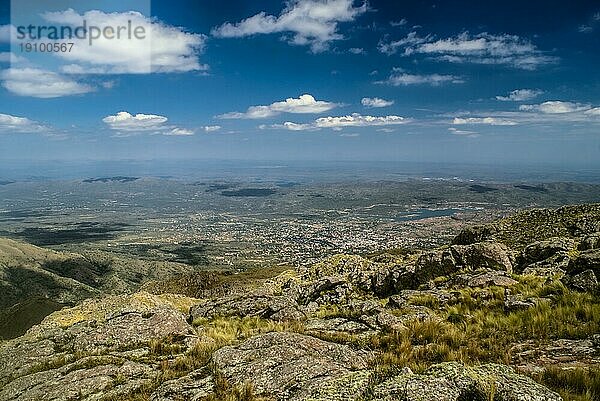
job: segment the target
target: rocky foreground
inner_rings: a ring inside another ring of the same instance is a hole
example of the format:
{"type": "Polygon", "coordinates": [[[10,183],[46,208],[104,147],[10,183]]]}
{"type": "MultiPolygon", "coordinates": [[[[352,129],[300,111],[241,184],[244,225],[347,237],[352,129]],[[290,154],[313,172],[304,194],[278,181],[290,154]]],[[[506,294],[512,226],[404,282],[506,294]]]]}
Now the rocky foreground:
{"type": "Polygon", "coordinates": [[[179,292],[173,283],[148,285],[146,291],[87,300],[74,307],[54,312],[22,336],[0,344],[0,400],[306,400],[440,400],[500,400],[504,401],[593,400],[600,398],[600,306],[597,277],[600,273],[600,205],[583,205],[551,210],[527,211],[489,225],[466,229],[447,246],[432,250],[398,250],[366,256],[338,255],[302,271],[287,271],[251,287],[228,287],[227,295],[215,296],[220,291],[193,291],[194,283],[206,290],[202,275],[190,278],[179,292]]]}

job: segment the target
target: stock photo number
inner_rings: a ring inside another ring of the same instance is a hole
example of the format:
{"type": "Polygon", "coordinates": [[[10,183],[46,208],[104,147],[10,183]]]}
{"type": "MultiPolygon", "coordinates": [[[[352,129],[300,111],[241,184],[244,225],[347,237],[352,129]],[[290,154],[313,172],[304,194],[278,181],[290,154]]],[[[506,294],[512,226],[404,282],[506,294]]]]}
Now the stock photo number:
{"type": "Polygon", "coordinates": [[[74,42],[64,43],[51,42],[47,43],[41,42],[42,43],[33,42],[35,43],[28,42],[24,43],[20,43],[19,45],[22,53],[33,53],[37,52],[46,53],[69,53],[73,50],[74,42]]]}

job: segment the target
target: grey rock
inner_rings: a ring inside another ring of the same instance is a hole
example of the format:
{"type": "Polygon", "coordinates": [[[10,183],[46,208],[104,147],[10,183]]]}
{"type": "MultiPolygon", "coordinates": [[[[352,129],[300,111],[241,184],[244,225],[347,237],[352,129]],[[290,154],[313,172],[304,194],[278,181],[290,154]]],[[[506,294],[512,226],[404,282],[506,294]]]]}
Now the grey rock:
{"type": "MultiPolygon", "coordinates": [[[[552,266],[533,264],[524,269],[522,272],[523,275],[532,275],[549,279],[558,278],[562,278],[566,271],[556,265],[552,266]]],[[[568,264],[568,258],[567,261],[568,264]]]]}
{"type": "Polygon", "coordinates": [[[509,312],[511,311],[524,310],[535,306],[537,304],[531,299],[524,299],[522,295],[518,294],[512,295],[509,290],[505,290],[504,301],[504,309],[509,312]]]}
{"type": "Polygon", "coordinates": [[[474,226],[463,229],[452,241],[452,245],[469,245],[491,239],[496,232],[496,231],[493,227],[486,225],[477,225],[479,226],[474,226]]]}
{"type": "Polygon", "coordinates": [[[539,341],[532,340],[522,343],[514,345],[509,352],[511,356],[511,365],[517,366],[520,371],[536,373],[542,372],[545,366],[550,366],[564,368],[588,366],[600,364],[600,335],[594,335],[587,339],[576,340],[572,339],[560,339],[540,344],[539,341]]]}
{"type": "Polygon", "coordinates": [[[51,400],[97,400],[104,397],[124,398],[127,394],[152,382],[160,374],[155,364],[160,359],[167,359],[172,357],[156,355],[150,357],[149,343],[168,340],[173,346],[178,346],[182,353],[187,351],[197,337],[183,314],[167,304],[151,304],[156,300],[148,294],[117,297],[102,300],[90,300],[75,308],[56,312],[21,337],[4,343],[0,347],[0,401],[51,400]]]}
{"type": "Polygon", "coordinates": [[[514,258],[512,253],[506,245],[499,243],[486,241],[469,245],[455,245],[451,246],[451,251],[457,265],[463,268],[475,270],[483,268],[488,269],[505,271],[509,273],[513,272],[514,258]]]}
{"type": "Polygon", "coordinates": [[[590,250],[581,252],[577,258],[571,261],[567,269],[567,273],[572,275],[587,270],[593,270],[596,274],[600,274],[600,249],[594,249],[590,250]]]}
{"type": "Polygon", "coordinates": [[[510,277],[509,274],[503,271],[486,270],[484,271],[479,271],[459,274],[451,280],[450,285],[460,288],[467,287],[473,288],[478,287],[482,288],[492,286],[510,287],[518,283],[518,282],[510,277]]]}
{"type": "Polygon", "coordinates": [[[263,291],[259,291],[252,293],[219,298],[208,300],[192,307],[190,310],[190,316],[193,321],[199,318],[211,319],[219,316],[223,317],[234,316],[258,316],[264,318],[281,321],[292,320],[300,320],[305,318],[304,313],[300,311],[299,307],[295,300],[285,295],[273,295],[263,291]]]}
{"type": "Polygon", "coordinates": [[[600,249],[600,232],[596,232],[596,233],[591,234],[584,237],[581,241],[578,247],[579,251],[583,251],[595,249],[600,249]]]}
{"type": "Polygon", "coordinates": [[[598,289],[598,281],[596,275],[593,270],[589,269],[573,276],[564,276],[562,280],[565,285],[577,291],[588,292],[592,292],[598,289]]]}
{"type": "Polygon", "coordinates": [[[456,362],[447,362],[430,367],[424,374],[403,373],[380,384],[374,388],[372,401],[427,401],[431,400],[452,401],[468,400],[473,401],[485,401],[492,398],[497,401],[561,401],[562,399],[559,395],[542,386],[525,376],[516,374],[512,368],[501,365],[490,364],[473,367],[468,367],[456,362]]]}
{"type": "Polygon", "coordinates": [[[253,337],[238,345],[224,347],[213,353],[213,360],[218,371],[232,384],[242,384],[247,381],[252,382],[256,395],[270,397],[279,400],[302,400],[319,388],[332,380],[340,379],[353,372],[366,369],[367,361],[365,357],[346,346],[328,342],[304,335],[293,333],[274,332],[253,337]]]}
{"type": "Polygon", "coordinates": [[[564,269],[568,266],[570,261],[569,252],[576,248],[576,241],[570,238],[560,237],[556,237],[541,241],[537,241],[525,247],[518,259],[518,264],[521,271],[528,267],[535,268],[545,268],[556,267],[564,269]]]}
{"type": "Polygon", "coordinates": [[[193,371],[182,377],[162,383],[152,394],[150,398],[151,401],[200,401],[214,393],[215,388],[214,383],[214,379],[205,368],[193,371]]]}
{"type": "Polygon", "coordinates": [[[313,331],[329,333],[347,333],[352,334],[373,333],[373,328],[360,322],[347,319],[346,318],[338,317],[339,318],[321,319],[310,319],[305,322],[305,329],[308,331],[313,331]]]}

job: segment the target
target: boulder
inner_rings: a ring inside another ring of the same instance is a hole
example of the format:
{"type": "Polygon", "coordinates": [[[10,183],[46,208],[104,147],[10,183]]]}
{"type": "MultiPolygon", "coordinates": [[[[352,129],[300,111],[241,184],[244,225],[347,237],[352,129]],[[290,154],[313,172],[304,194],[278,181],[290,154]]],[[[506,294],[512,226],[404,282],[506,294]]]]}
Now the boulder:
{"type": "Polygon", "coordinates": [[[496,231],[493,227],[486,225],[477,225],[475,226],[469,227],[462,230],[452,241],[452,245],[469,245],[491,239],[496,232],[496,231]]]}
{"type": "Polygon", "coordinates": [[[488,270],[484,270],[482,271],[478,271],[459,274],[451,280],[449,284],[454,287],[461,288],[468,287],[473,288],[478,287],[482,288],[492,286],[510,287],[518,283],[517,281],[511,278],[509,274],[504,271],[488,270]]]}
{"type": "Polygon", "coordinates": [[[414,272],[414,282],[420,284],[425,283],[437,277],[449,275],[458,271],[460,268],[457,264],[450,249],[446,249],[427,252],[421,255],[415,263],[414,272]]]}
{"type": "Polygon", "coordinates": [[[256,316],[268,319],[279,321],[300,320],[305,318],[304,313],[300,311],[299,307],[296,301],[290,297],[285,295],[273,295],[263,291],[253,292],[253,293],[217,298],[205,301],[193,306],[190,310],[190,317],[192,321],[200,318],[211,319],[217,317],[224,317],[237,316],[241,317],[252,316],[256,316]]]}
{"type": "Polygon", "coordinates": [[[381,383],[374,388],[372,401],[426,401],[430,400],[443,401],[485,401],[489,400],[502,401],[563,401],[559,395],[532,380],[531,378],[515,373],[513,369],[504,365],[489,364],[472,367],[468,367],[456,362],[446,362],[431,367],[422,374],[415,374],[411,372],[403,373],[381,383]]]}
{"type": "Polygon", "coordinates": [[[569,252],[577,247],[574,239],[563,237],[555,237],[549,239],[532,243],[525,247],[518,259],[518,264],[522,272],[522,270],[529,266],[536,267],[555,267],[563,268],[567,266],[569,261],[569,252]]]}
{"type": "Polygon", "coordinates": [[[510,250],[506,245],[499,243],[486,241],[469,245],[454,245],[450,248],[454,259],[459,267],[473,270],[482,269],[480,268],[495,270],[505,271],[509,273],[513,271],[514,258],[510,250]]]}
{"type": "Polygon", "coordinates": [[[164,382],[153,392],[150,398],[151,401],[179,401],[183,400],[192,401],[200,401],[214,393],[214,380],[205,367],[194,371],[182,377],[164,382]]]}
{"type": "Polygon", "coordinates": [[[592,292],[598,289],[598,281],[596,275],[593,270],[589,269],[584,271],[573,276],[564,276],[562,280],[564,284],[568,287],[577,291],[588,292],[592,292]]]}
{"type": "Polygon", "coordinates": [[[364,355],[354,351],[347,346],[324,341],[313,337],[294,333],[280,332],[273,332],[253,337],[238,345],[224,347],[213,353],[213,361],[218,372],[234,385],[242,384],[248,381],[252,383],[256,395],[275,399],[292,401],[305,399],[320,388],[326,387],[334,381],[343,381],[354,377],[355,372],[367,369],[367,360],[364,355]]]}
{"type": "Polygon", "coordinates": [[[584,237],[581,241],[578,247],[579,251],[583,251],[595,249],[600,249],[600,232],[596,232],[596,233],[591,234],[584,237]]]}
{"type": "Polygon", "coordinates": [[[544,343],[541,343],[537,340],[530,340],[526,342],[514,345],[509,352],[511,359],[511,365],[517,366],[520,371],[535,373],[543,372],[544,367],[551,366],[565,368],[587,366],[600,364],[600,335],[596,334],[586,339],[559,339],[544,343]]]}
{"type": "Polygon", "coordinates": [[[584,251],[580,253],[578,257],[570,262],[567,269],[567,273],[572,275],[587,270],[593,270],[596,274],[600,274],[600,249],[594,249],[592,250],[584,251]]]}

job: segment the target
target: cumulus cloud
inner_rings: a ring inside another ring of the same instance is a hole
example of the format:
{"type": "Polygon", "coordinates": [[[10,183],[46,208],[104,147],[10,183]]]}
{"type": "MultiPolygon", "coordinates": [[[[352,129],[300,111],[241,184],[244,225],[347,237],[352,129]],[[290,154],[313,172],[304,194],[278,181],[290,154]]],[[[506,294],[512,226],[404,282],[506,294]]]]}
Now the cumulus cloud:
{"type": "Polygon", "coordinates": [[[207,66],[199,63],[198,57],[202,50],[206,39],[204,35],[189,33],[179,28],[167,25],[158,20],[149,18],[138,12],[109,13],[93,10],[80,14],[72,9],[63,11],[43,13],[42,17],[50,23],[76,27],[86,21],[88,26],[111,27],[127,26],[130,20],[133,27],[144,27],[145,39],[114,38],[109,40],[103,36],[89,45],[88,39],[67,38],[63,42],[75,42],[72,52],[61,52],[55,54],[72,64],[65,65],[62,71],[70,73],[145,73],[156,72],[163,73],[207,70],[207,66]]]}
{"type": "Polygon", "coordinates": [[[445,75],[437,74],[423,75],[406,73],[399,69],[394,69],[391,75],[384,81],[378,81],[378,83],[382,83],[394,86],[424,85],[436,86],[447,83],[452,83],[456,84],[460,83],[464,83],[464,80],[459,77],[452,75],[445,75]]]}
{"type": "Polygon", "coordinates": [[[416,54],[421,54],[430,56],[437,60],[455,63],[498,64],[528,70],[533,70],[544,64],[554,63],[559,59],[555,57],[546,55],[528,40],[515,35],[482,33],[474,35],[467,32],[462,33],[454,37],[436,40],[433,36],[420,37],[415,32],[411,32],[408,36],[398,41],[383,41],[379,46],[380,51],[387,54],[392,54],[401,50],[405,56],[416,54]]]}
{"type": "MultiPolygon", "coordinates": [[[[306,131],[315,130],[319,129],[313,124],[305,124],[290,122],[285,122],[282,124],[273,124],[267,128],[282,129],[293,131],[306,131]]],[[[259,128],[263,129],[268,127],[263,125],[259,127],[259,128]]]]}
{"type": "Polygon", "coordinates": [[[558,114],[571,113],[583,111],[590,109],[590,106],[578,103],[569,102],[561,101],[548,101],[543,103],[534,105],[522,105],[518,108],[522,111],[537,111],[546,114],[558,114]]]}
{"type": "Polygon", "coordinates": [[[354,127],[377,126],[383,126],[405,124],[409,122],[410,120],[406,118],[394,115],[384,116],[365,116],[355,113],[351,115],[334,117],[322,117],[315,120],[315,126],[321,128],[333,128],[354,127]]]}
{"type": "Polygon", "coordinates": [[[0,77],[3,81],[1,85],[14,94],[21,96],[28,96],[40,98],[52,98],[82,94],[94,91],[94,88],[89,85],[77,82],[69,77],[49,71],[35,68],[10,68],[0,73],[0,77]]]}
{"type": "Polygon", "coordinates": [[[125,111],[121,111],[114,115],[107,116],[101,120],[112,130],[117,132],[117,136],[129,136],[143,133],[160,134],[170,136],[189,136],[194,134],[194,130],[167,125],[168,118],[164,116],[151,114],[145,114],[139,113],[134,115],[125,111]]]}
{"type": "Polygon", "coordinates": [[[202,129],[206,132],[215,132],[221,130],[222,127],[218,125],[214,125],[210,126],[204,126],[202,129]]]}
{"type": "Polygon", "coordinates": [[[318,130],[328,128],[335,130],[341,130],[347,127],[363,127],[376,126],[381,127],[405,124],[413,121],[407,118],[393,115],[383,116],[365,116],[355,113],[351,115],[341,116],[332,116],[317,118],[314,122],[308,123],[304,123],[284,122],[283,124],[263,125],[258,127],[262,129],[268,128],[279,129],[284,129],[292,131],[305,131],[318,130]]]}
{"type": "Polygon", "coordinates": [[[49,131],[49,128],[37,122],[24,117],[19,117],[6,114],[0,114],[0,133],[4,133],[8,134],[13,133],[45,133],[49,131]]]}
{"type": "Polygon", "coordinates": [[[343,39],[343,35],[338,32],[338,23],[351,21],[367,11],[367,3],[355,7],[354,0],[289,0],[279,16],[268,15],[264,11],[234,24],[228,22],[212,30],[213,35],[221,38],[244,37],[258,34],[289,33],[293,36],[287,39],[289,43],[296,45],[308,45],[314,53],[326,50],[332,41],[343,39]]]}
{"type": "Polygon", "coordinates": [[[538,96],[544,92],[538,89],[518,89],[512,91],[506,96],[496,96],[496,99],[502,101],[513,101],[518,102],[530,100],[538,96]]]}
{"type": "Polygon", "coordinates": [[[348,51],[353,54],[365,54],[365,50],[363,48],[359,48],[353,47],[355,48],[350,48],[348,51]]]}
{"type": "Polygon", "coordinates": [[[453,119],[452,124],[457,125],[461,125],[478,124],[483,125],[506,126],[510,126],[517,125],[517,123],[513,121],[505,119],[493,117],[469,117],[467,118],[457,117],[453,119]]]}
{"type": "Polygon", "coordinates": [[[163,128],[163,124],[167,122],[168,118],[163,116],[148,114],[139,114],[133,115],[125,111],[121,111],[114,115],[110,115],[101,120],[105,123],[112,129],[122,131],[152,131],[163,128]]]}
{"type": "Polygon", "coordinates": [[[232,112],[223,114],[217,117],[225,119],[259,119],[272,117],[282,113],[305,114],[316,114],[325,112],[339,106],[335,103],[317,100],[310,94],[305,94],[295,98],[288,98],[283,101],[277,102],[267,105],[252,106],[248,108],[246,112],[232,112]]]}
{"type": "Polygon", "coordinates": [[[390,106],[394,104],[394,100],[387,100],[375,97],[376,98],[370,98],[366,97],[361,100],[362,105],[366,107],[375,108],[379,108],[386,107],[390,106]]]}

